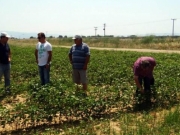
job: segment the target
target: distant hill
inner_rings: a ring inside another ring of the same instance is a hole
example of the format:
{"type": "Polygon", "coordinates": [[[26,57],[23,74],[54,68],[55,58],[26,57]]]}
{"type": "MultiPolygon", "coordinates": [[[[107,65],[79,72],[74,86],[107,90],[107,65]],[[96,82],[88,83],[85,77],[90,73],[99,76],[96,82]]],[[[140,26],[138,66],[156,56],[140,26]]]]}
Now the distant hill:
{"type": "MultiPolygon", "coordinates": [[[[16,38],[21,39],[25,38],[28,39],[32,36],[35,37],[37,37],[37,33],[30,33],[22,32],[8,31],[4,31],[6,32],[12,37],[16,38]]],[[[60,35],[54,34],[47,34],[49,35],[45,35],[49,37],[50,36],[58,37],[60,35]]],[[[1,32],[2,32],[2,31],[1,30],[1,32]]]]}

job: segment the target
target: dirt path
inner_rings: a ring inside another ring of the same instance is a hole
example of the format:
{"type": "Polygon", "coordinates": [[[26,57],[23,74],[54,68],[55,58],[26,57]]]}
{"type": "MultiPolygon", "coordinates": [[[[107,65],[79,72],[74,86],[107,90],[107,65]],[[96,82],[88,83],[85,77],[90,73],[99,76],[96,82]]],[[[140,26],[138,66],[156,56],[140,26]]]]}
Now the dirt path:
{"type": "MultiPolygon", "coordinates": [[[[124,48],[104,48],[94,47],[90,47],[90,49],[103,50],[119,51],[129,51],[142,52],[146,52],[161,53],[176,53],[180,54],[180,50],[162,50],[148,49],[138,49],[124,48]]],[[[57,47],[70,48],[70,46],[54,46],[57,47]]]]}

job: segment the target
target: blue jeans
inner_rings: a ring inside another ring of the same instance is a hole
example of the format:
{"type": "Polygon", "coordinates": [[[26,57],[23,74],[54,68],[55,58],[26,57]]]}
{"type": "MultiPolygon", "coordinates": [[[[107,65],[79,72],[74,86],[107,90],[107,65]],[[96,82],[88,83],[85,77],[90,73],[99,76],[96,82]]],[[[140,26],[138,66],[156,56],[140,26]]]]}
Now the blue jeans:
{"type": "Polygon", "coordinates": [[[10,82],[10,72],[11,64],[1,64],[0,62],[0,81],[2,77],[4,74],[5,86],[6,90],[9,90],[10,82]]]}
{"type": "Polygon", "coordinates": [[[39,70],[40,79],[41,81],[41,85],[44,85],[50,82],[50,64],[48,69],[47,67],[46,69],[46,65],[44,66],[38,66],[39,70]]]}

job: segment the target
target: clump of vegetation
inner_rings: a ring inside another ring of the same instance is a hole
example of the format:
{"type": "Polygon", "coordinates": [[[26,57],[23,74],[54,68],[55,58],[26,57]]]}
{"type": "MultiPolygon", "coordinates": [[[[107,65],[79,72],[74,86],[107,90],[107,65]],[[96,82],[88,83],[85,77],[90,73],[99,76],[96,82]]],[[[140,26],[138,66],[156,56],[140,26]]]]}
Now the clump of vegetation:
{"type": "Polygon", "coordinates": [[[152,36],[149,36],[143,37],[141,42],[144,44],[149,44],[153,42],[154,38],[154,36],[150,35],[152,36]]]}

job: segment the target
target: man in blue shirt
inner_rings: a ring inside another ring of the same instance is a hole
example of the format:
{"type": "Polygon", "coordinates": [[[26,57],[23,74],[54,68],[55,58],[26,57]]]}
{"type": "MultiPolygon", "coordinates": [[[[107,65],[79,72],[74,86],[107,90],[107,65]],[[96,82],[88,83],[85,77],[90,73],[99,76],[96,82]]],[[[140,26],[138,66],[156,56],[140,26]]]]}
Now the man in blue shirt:
{"type": "MultiPolygon", "coordinates": [[[[73,73],[73,79],[74,83],[76,83],[78,85],[82,84],[83,88],[86,94],[87,88],[87,66],[89,62],[90,56],[90,51],[89,46],[85,43],[82,42],[82,37],[79,35],[77,35],[72,38],[73,39],[75,44],[73,44],[69,52],[69,58],[71,65],[72,63],[73,73]]],[[[78,90],[78,87],[77,88],[78,90]]]]}
{"type": "Polygon", "coordinates": [[[8,44],[8,40],[10,37],[6,32],[2,32],[0,36],[0,81],[2,77],[4,74],[5,85],[5,89],[7,93],[10,93],[10,70],[11,64],[10,66],[11,57],[11,53],[10,48],[8,44]]]}

